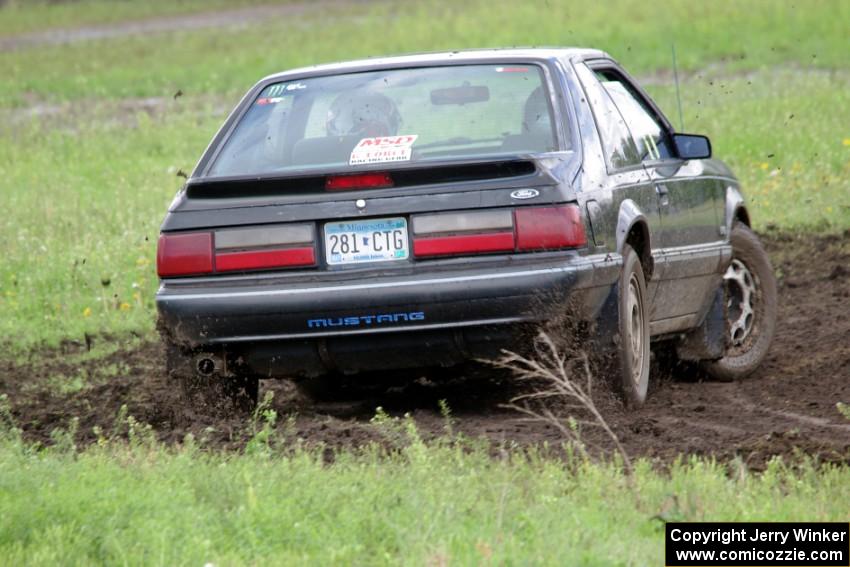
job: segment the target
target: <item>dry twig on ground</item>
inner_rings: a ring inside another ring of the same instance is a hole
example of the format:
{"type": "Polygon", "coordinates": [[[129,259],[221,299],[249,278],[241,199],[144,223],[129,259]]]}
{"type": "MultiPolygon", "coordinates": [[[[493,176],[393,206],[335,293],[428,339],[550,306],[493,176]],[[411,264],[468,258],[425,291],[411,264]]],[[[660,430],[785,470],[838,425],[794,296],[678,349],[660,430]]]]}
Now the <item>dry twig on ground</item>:
{"type": "Polygon", "coordinates": [[[597,407],[593,397],[593,386],[594,378],[588,356],[585,352],[571,352],[565,349],[560,349],[550,335],[542,330],[535,339],[535,358],[531,358],[509,351],[504,351],[504,356],[493,363],[497,367],[511,371],[518,379],[541,384],[540,389],[514,397],[506,406],[527,415],[531,419],[547,423],[555,427],[585,455],[585,444],[580,435],[580,426],[599,427],[611,438],[622,458],[625,469],[630,474],[632,470],[631,460],[622,444],[597,407]],[[579,419],[573,413],[590,414],[590,419],[579,419]],[[560,403],[556,414],[549,403],[556,401],[560,403]]]}

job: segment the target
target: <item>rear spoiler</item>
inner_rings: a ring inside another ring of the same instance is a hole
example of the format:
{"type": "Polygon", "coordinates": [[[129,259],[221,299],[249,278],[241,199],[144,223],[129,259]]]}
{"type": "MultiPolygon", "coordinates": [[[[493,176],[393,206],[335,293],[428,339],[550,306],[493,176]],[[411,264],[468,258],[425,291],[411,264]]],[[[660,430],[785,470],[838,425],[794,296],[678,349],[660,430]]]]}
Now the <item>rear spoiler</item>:
{"type": "MultiPolygon", "coordinates": [[[[320,175],[312,174],[242,178],[190,179],[186,185],[186,198],[191,199],[217,199],[249,197],[272,197],[282,195],[326,193],[328,178],[361,173],[372,173],[376,170],[372,168],[368,170],[356,171],[347,170],[324,173],[320,175]]],[[[380,170],[391,179],[392,187],[400,187],[499,179],[533,175],[538,171],[534,160],[512,160],[442,165],[436,165],[398,168],[394,163],[392,169],[385,168],[380,170]]]]}

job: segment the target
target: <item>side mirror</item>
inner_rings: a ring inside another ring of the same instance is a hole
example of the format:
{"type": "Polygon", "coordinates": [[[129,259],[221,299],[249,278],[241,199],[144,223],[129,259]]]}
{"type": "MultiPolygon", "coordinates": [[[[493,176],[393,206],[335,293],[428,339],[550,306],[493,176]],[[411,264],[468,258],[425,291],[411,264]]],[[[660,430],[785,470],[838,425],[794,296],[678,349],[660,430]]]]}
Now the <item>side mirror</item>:
{"type": "Polygon", "coordinates": [[[707,159],[711,157],[711,144],[709,138],[701,135],[687,134],[677,134],[673,134],[673,140],[678,157],[685,160],[694,159],[707,159]]]}

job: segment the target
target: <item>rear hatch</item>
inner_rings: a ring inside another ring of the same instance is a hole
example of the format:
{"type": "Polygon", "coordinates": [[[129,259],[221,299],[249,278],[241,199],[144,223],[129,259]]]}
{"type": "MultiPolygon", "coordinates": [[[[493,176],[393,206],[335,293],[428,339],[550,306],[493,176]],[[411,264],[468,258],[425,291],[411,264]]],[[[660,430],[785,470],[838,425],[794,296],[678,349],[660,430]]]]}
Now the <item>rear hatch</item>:
{"type": "Polygon", "coordinates": [[[364,269],[411,269],[458,257],[513,254],[584,246],[583,224],[568,187],[575,173],[574,154],[564,133],[549,68],[542,62],[507,61],[457,64],[440,61],[419,68],[378,68],[334,74],[279,77],[258,84],[216,137],[164,223],[158,254],[159,274],[167,278],[283,270],[328,273],[364,269]]]}
{"type": "Polygon", "coordinates": [[[583,221],[563,181],[537,161],[529,158],[426,167],[409,167],[336,174],[240,179],[192,179],[173,205],[162,227],[158,252],[158,273],[164,278],[288,271],[311,273],[376,268],[381,270],[425,267],[449,259],[537,252],[583,247],[586,241],[583,221]]]}

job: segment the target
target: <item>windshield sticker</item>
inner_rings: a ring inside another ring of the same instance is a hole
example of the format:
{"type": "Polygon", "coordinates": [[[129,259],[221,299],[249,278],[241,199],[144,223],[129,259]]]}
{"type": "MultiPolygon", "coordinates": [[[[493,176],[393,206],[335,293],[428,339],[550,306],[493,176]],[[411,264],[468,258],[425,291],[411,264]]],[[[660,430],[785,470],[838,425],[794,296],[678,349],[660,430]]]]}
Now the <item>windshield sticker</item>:
{"type": "Polygon", "coordinates": [[[419,135],[403,135],[400,136],[374,137],[361,139],[351,152],[349,164],[354,165],[405,161],[411,160],[412,146],[419,135]]]}
{"type": "Polygon", "coordinates": [[[267,93],[265,93],[267,97],[273,97],[289,93],[293,91],[306,89],[306,85],[299,83],[295,83],[287,84],[282,83],[276,84],[270,86],[267,93]]]}
{"type": "Polygon", "coordinates": [[[271,85],[265,89],[261,97],[257,99],[256,104],[259,105],[275,104],[285,100],[284,95],[292,94],[296,91],[306,89],[306,85],[299,83],[286,84],[282,83],[271,85]]]}
{"type": "Polygon", "coordinates": [[[285,100],[284,97],[273,97],[271,98],[261,98],[257,99],[256,104],[261,106],[271,104],[276,104],[285,100]]]}
{"type": "Polygon", "coordinates": [[[496,72],[505,73],[519,72],[520,73],[528,72],[529,69],[526,67],[496,67],[496,72]]]}

